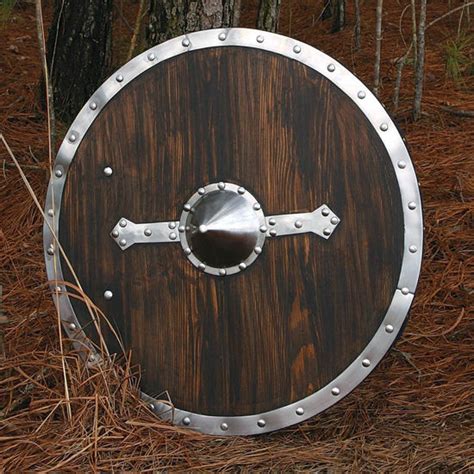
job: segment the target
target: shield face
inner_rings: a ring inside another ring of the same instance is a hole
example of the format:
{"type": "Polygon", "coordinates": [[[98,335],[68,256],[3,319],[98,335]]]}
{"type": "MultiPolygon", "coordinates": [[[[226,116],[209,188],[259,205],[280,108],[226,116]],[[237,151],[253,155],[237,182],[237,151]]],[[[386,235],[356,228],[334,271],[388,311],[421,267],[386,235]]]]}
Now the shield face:
{"type": "Polygon", "coordinates": [[[92,361],[100,360],[96,327],[84,303],[67,296],[62,280],[76,282],[50,229],[57,231],[60,244],[85,292],[106,316],[110,324],[100,321],[101,332],[111,352],[131,349],[133,361],[142,367],[141,387],[152,410],[175,423],[207,433],[224,435],[262,433],[297,423],[326,409],[354,389],[373,369],[393,343],[406,318],[418,280],[422,249],[421,202],[413,166],[396,126],[370,91],[339,63],[308,45],[274,34],[239,28],[198,32],[169,41],[138,56],[109,78],[86,104],[71,127],[59,151],[46,200],[45,255],[48,274],[67,331],[92,361]],[[166,390],[175,408],[161,402],[166,390]]]}

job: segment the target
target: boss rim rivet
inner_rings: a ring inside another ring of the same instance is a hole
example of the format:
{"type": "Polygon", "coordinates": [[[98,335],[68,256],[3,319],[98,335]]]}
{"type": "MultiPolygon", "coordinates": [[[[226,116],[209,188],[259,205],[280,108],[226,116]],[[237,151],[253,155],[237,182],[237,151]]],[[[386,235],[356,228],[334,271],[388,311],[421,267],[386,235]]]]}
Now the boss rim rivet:
{"type": "Polygon", "coordinates": [[[121,82],[122,82],[124,78],[123,75],[120,74],[116,76],[116,81],[120,83],[121,82]]]}
{"type": "Polygon", "coordinates": [[[333,387],[331,391],[332,395],[337,396],[340,394],[340,389],[337,387],[333,387]]]}
{"type": "Polygon", "coordinates": [[[304,409],[302,407],[298,407],[296,410],[296,414],[300,416],[304,414],[304,409]]]}
{"type": "Polygon", "coordinates": [[[259,230],[261,230],[259,231],[263,233],[267,232],[267,227],[265,225],[261,225],[263,226],[260,226],[259,230]]]}
{"type": "Polygon", "coordinates": [[[182,233],[185,231],[185,226],[181,225],[182,226],[179,226],[178,230],[181,234],[182,233]]]}
{"type": "Polygon", "coordinates": [[[61,169],[56,169],[55,172],[55,176],[59,178],[63,176],[63,173],[61,169]]]}
{"type": "Polygon", "coordinates": [[[241,270],[245,270],[247,267],[247,265],[243,262],[239,264],[239,269],[241,270]]]}
{"type": "Polygon", "coordinates": [[[339,223],[339,219],[336,217],[332,217],[330,221],[331,223],[331,224],[335,225],[339,223]]]}
{"type": "Polygon", "coordinates": [[[293,48],[294,53],[299,54],[301,51],[301,47],[299,45],[295,45],[293,48]]]}
{"type": "Polygon", "coordinates": [[[191,205],[187,203],[187,204],[184,205],[184,210],[188,212],[191,210],[191,205]]]}
{"type": "Polygon", "coordinates": [[[409,293],[409,289],[407,287],[403,287],[401,290],[401,293],[404,295],[408,295],[409,293]]]}
{"type": "Polygon", "coordinates": [[[259,203],[255,203],[253,206],[253,209],[258,211],[259,210],[261,209],[261,205],[259,203]]]}
{"type": "Polygon", "coordinates": [[[121,219],[119,223],[120,227],[126,227],[127,223],[128,222],[124,219],[121,219]]]}
{"type": "Polygon", "coordinates": [[[277,236],[277,231],[273,229],[271,230],[270,230],[269,234],[271,234],[269,235],[273,237],[277,236]]]}
{"type": "Polygon", "coordinates": [[[412,253],[416,253],[418,249],[417,250],[417,246],[413,245],[412,244],[409,248],[409,251],[412,253]]]}
{"type": "Polygon", "coordinates": [[[144,231],[144,235],[148,237],[152,235],[152,230],[148,228],[147,227],[144,231]]]}
{"type": "Polygon", "coordinates": [[[335,70],[335,65],[331,63],[332,64],[329,64],[327,68],[329,72],[334,72],[335,70]]]}
{"type": "Polygon", "coordinates": [[[263,419],[259,419],[257,422],[257,425],[261,428],[265,427],[266,423],[267,422],[263,419]]]}
{"type": "Polygon", "coordinates": [[[96,356],[94,354],[90,354],[89,357],[89,361],[92,362],[96,361],[96,356]]]}
{"type": "Polygon", "coordinates": [[[238,189],[238,193],[242,195],[244,194],[246,190],[245,189],[244,187],[239,187],[238,189]]]}
{"type": "Polygon", "coordinates": [[[327,228],[326,227],[323,231],[323,234],[327,236],[331,235],[331,231],[332,233],[331,229],[327,228]]]}
{"type": "Polygon", "coordinates": [[[268,222],[270,226],[271,224],[272,226],[276,224],[276,220],[274,218],[270,218],[268,222]]]}
{"type": "Polygon", "coordinates": [[[54,216],[54,212],[53,209],[49,209],[48,212],[48,216],[52,217],[54,216]]]}
{"type": "Polygon", "coordinates": [[[299,229],[303,227],[303,223],[299,220],[297,220],[294,222],[294,226],[299,229]]]}
{"type": "Polygon", "coordinates": [[[120,246],[124,247],[124,245],[125,247],[127,243],[126,239],[121,239],[119,242],[120,246]]]}
{"type": "Polygon", "coordinates": [[[189,417],[185,417],[185,419],[184,417],[182,421],[183,423],[183,424],[187,426],[190,425],[191,421],[189,417]]]}
{"type": "Polygon", "coordinates": [[[71,133],[69,136],[69,141],[71,142],[75,142],[77,139],[77,137],[75,133],[71,133]]]}
{"type": "Polygon", "coordinates": [[[220,427],[222,431],[227,431],[228,429],[228,424],[224,422],[222,423],[221,423],[220,427]]]}
{"type": "Polygon", "coordinates": [[[55,250],[53,245],[50,245],[47,250],[47,253],[50,255],[54,255],[55,250]]]}
{"type": "Polygon", "coordinates": [[[219,274],[220,276],[224,276],[228,273],[227,272],[224,268],[220,268],[222,269],[219,269],[219,274]]]}
{"type": "Polygon", "coordinates": [[[103,171],[105,176],[110,177],[113,173],[113,169],[110,167],[105,167],[103,171]]]}
{"type": "Polygon", "coordinates": [[[184,47],[188,47],[190,44],[190,43],[189,39],[185,38],[184,40],[183,38],[182,44],[184,47]]]}
{"type": "Polygon", "coordinates": [[[207,192],[206,191],[205,189],[201,187],[201,188],[198,189],[198,194],[203,195],[207,192]]]}
{"type": "Polygon", "coordinates": [[[224,182],[220,182],[218,183],[218,187],[220,190],[224,190],[226,186],[224,182]]]}
{"type": "Polygon", "coordinates": [[[321,210],[323,216],[327,216],[331,213],[330,212],[327,208],[323,208],[322,211],[321,210]]]}
{"type": "Polygon", "coordinates": [[[119,235],[119,231],[117,230],[113,230],[112,232],[112,236],[115,238],[117,238],[119,235]]]}
{"type": "Polygon", "coordinates": [[[256,39],[258,43],[263,43],[264,41],[264,37],[262,35],[258,35],[256,39]]]}
{"type": "Polygon", "coordinates": [[[400,160],[399,162],[398,160],[397,166],[401,169],[405,169],[407,165],[407,164],[404,160],[400,160]]]}
{"type": "Polygon", "coordinates": [[[388,333],[392,333],[394,331],[394,327],[392,325],[388,324],[385,327],[385,331],[388,333]]]}
{"type": "Polygon", "coordinates": [[[69,327],[71,330],[75,330],[76,329],[76,325],[75,323],[71,323],[70,322],[69,327]]]}
{"type": "Polygon", "coordinates": [[[366,95],[365,91],[359,91],[358,93],[358,97],[359,99],[363,99],[367,96],[366,95]]]}
{"type": "Polygon", "coordinates": [[[155,405],[152,403],[150,403],[149,406],[150,410],[154,411],[155,409],[155,405]]]}
{"type": "Polygon", "coordinates": [[[408,204],[408,208],[411,210],[415,210],[417,206],[415,202],[411,201],[413,202],[409,202],[408,204]]]}
{"type": "Polygon", "coordinates": [[[150,61],[154,61],[155,59],[155,54],[153,53],[149,53],[147,56],[148,60],[150,61]]]}
{"type": "Polygon", "coordinates": [[[190,255],[192,252],[190,248],[188,246],[184,251],[186,255],[190,255]]]}
{"type": "Polygon", "coordinates": [[[262,248],[258,246],[254,248],[254,251],[256,255],[261,254],[262,250],[262,248]]]}
{"type": "Polygon", "coordinates": [[[226,34],[223,32],[218,35],[219,40],[224,41],[226,38],[226,34]]]}
{"type": "Polygon", "coordinates": [[[95,102],[91,102],[89,106],[91,110],[96,110],[97,108],[97,103],[95,102]]]}
{"type": "Polygon", "coordinates": [[[383,122],[380,126],[380,130],[385,132],[386,131],[387,131],[389,127],[388,128],[388,124],[384,122],[384,124],[383,122]]]}
{"type": "Polygon", "coordinates": [[[106,300],[111,300],[113,296],[113,292],[110,290],[106,290],[103,295],[106,300]]]}
{"type": "Polygon", "coordinates": [[[369,367],[371,363],[369,359],[365,359],[362,361],[362,365],[365,367],[369,367]]]}
{"type": "Polygon", "coordinates": [[[176,223],[174,222],[169,222],[168,226],[170,230],[171,229],[175,229],[176,227],[176,223]]]}
{"type": "Polygon", "coordinates": [[[175,240],[177,238],[177,234],[175,232],[171,232],[169,235],[169,239],[171,240],[175,240]]]}
{"type": "Polygon", "coordinates": [[[199,269],[204,271],[206,269],[206,265],[202,263],[201,262],[198,266],[199,269]]]}

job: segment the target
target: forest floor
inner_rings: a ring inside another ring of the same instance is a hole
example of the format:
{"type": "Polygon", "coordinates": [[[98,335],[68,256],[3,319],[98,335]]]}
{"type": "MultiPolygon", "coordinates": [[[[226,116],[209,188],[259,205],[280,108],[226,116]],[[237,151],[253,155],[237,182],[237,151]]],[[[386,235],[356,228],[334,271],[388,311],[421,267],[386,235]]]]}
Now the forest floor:
{"type": "MultiPolygon", "coordinates": [[[[188,470],[260,470],[401,471],[464,472],[474,469],[474,315],[473,311],[474,267],[472,219],[474,206],[474,120],[460,111],[474,112],[473,33],[468,34],[467,14],[460,11],[439,19],[463,1],[429,0],[428,23],[441,19],[428,28],[423,114],[419,122],[412,121],[413,65],[405,66],[398,111],[392,105],[397,58],[403,55],[411,40],[410,0],[386,0],[383,28],[381,100],[396,119],[407,140],[420,183],[424,203],[425,235],[424,260],[419,287],[405,332],[390,353],[361,386],[335,406],[304,424],[259,437],[225,439],[206,437],[159,422],[139,400],[130,368],[111,364],[94,371],[87,369],[68,342],[61,355],[58,321],[47,286],[42,253],[42,219],[4,147],[0,146],[0,280],[4,292],[0,310],[0,469],[7,471],[49,470],[60,471],[173,469],[188,470]]],[[[0,131],[9,143],[41,203],[49,180],[48,144],[46,118],[37,101],[41,67],[36,30],[34,5],[21,1],[0,24],[0,131]]],[[[361,48],[354,48],[354,13],[349,8],[347,26],[340,32],[331,34],[329,22],[320,22],[321,0],[283,1],[279,32],[311,44],[342,62],[367,84],[372,84],[375,41],[375,0],[362,1],[363,14],[361,48]]],[[[114,16],[115,66],[124,62],[136,10],[136,2],[121,3],[114,16]]],[[[241,25],[254,27],[257,1],[243,1],[241,25]]]]}

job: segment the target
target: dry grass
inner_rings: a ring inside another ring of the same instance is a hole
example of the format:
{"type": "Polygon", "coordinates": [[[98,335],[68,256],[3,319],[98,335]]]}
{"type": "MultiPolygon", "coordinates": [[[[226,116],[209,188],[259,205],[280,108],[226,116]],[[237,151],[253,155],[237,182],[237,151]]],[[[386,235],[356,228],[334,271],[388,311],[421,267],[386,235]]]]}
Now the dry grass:
{"type": "MultiPolygon", "coordinates": [[[[327,412],[297,427],[258,437],[225,439],[206,437],[160,423],[137,398],[137,368],[130,368],[127,363],[110,363],[94,369],[87,368],[68,343],[65,354],[72,418],[68,419],[56,316],[47,287],[42,257],[41,218],[4,150],[0,150],[0,279],[3,286],[4,340],[0,362],[0,467],[7,471],[60,471],[155,470],[169,468],[184,470],[290,470],[452,472],[474,470],[474,362],[473,350],[474,234],[472,230],[474,179],[474,131],[472,119],[458,117],[440,109],[445,105],[474,111],[472,76],[462,84],[451,83],[445,76],[443,41],[456,33],[458,16],[444,20],[429,32],[423,119],[415,124],[410,121],[412,67],[407,66],[397,118],[407,137],[420,181],[425,211],[425,240],[424,263],[419,289],[404,335],[376,370],[357,390],[327,412]]],[[[34,7],[17,7],[8,23],[0,31],[0,44],[5,47],[0,57],[0,130],[12,146],[38,196],[44,196],[48,178],[46,122],[36,100],[40,64],[34,24],[34,7]]],[[[280,29],[314,45],[340,59],[370,84],[373,73],[373,17],[363,20],[362,51],[354,52],[351,28],[333,36],[313,20],[314,2],[303,1],[284,4],[280,29]]],[[[396,71],[392,60],[404,53],[397,20],[406,2],[387,2],[382,62],[382,98],[389,107],[396,71]]],[[[429,1],[429,21],[447,11],[445,0],[429,1]]],[[[243,23],[252,26],[252,4],[243,10],[243,23]]],[[[409,39],[409,20],[407,14],[401,26],[409,39]]],[[[365,1],[363,9],[374,13],[373,1],[365,1]]]]}

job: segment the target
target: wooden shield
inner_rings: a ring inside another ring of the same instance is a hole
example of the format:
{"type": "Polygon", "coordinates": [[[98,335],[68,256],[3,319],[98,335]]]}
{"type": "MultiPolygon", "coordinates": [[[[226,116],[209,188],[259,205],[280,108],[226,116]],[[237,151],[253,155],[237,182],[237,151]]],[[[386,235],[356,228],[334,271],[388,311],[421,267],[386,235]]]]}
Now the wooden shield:
{"type": "Polygon", "coordinates": [[[418,280],[422,249],[421,203],[416,177],[406,146],[392,120],[370,90],[338,62],[306,44],[270,33],[238,28],[195,32],[154,47],[123,66],[94,93],[70,128],[58,154],[46,201],[45,254],[48,276],[68,334],[94,364],[105,356],[97,335],[98,325],[111,353],[131,349],[133,361],[141,366],[141,389],[152,410],[175,423],[207,433],[224,435],[262,433],[297,423],[326,409],[353,390],[373,369],[393,343],[406,318],[418,280]],[[106,316],[94,322],[86,305],[66,292],[63,280],[76,284],[76,276],[84,291],[106,316]],[[169,396],[174,408],[161,401],[169,396]]]}

